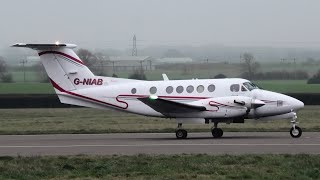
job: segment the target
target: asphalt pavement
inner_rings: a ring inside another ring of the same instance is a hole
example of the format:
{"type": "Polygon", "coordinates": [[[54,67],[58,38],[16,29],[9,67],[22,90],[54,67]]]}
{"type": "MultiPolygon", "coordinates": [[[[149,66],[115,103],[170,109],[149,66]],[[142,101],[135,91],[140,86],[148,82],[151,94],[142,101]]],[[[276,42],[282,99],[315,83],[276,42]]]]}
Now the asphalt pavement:
{"type": "Polygon", "coordinates": [[[223,137],[218,139],[214,139],[209,131],[208,133],[189,133],[187,139],[180,140],[176,138],[174,133],[137,133],[115,134],[67,134],[45,135],[0,135],[0,156],[4,156],[8,155],[13,156],[19,155],[26,156],[49,155],[76,155],[80,154],[95,155],[112,155],[116,154],[121,155],[144,154],[196,154],[200,153],[213,154],[284,154],[284,153],[293,154],[303,153],[308,154],[320,154],[320,132],[304,132],[300,138],[292,138],[288,132],[225,132],[223,137]]]}

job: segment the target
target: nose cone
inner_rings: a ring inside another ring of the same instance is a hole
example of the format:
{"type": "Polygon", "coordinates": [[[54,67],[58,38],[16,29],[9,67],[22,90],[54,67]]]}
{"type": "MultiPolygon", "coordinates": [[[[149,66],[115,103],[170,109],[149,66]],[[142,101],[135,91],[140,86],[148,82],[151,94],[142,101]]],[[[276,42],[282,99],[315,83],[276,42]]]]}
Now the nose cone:
{"type": "Polygon", "coordinates": [[[293,98],[292,99],[294,100],[291,101],[292,105],[291,103],[292,108],[296,111],[303,108],[304,107],[304,103],[301,101],[297,99],[293,98]]]}

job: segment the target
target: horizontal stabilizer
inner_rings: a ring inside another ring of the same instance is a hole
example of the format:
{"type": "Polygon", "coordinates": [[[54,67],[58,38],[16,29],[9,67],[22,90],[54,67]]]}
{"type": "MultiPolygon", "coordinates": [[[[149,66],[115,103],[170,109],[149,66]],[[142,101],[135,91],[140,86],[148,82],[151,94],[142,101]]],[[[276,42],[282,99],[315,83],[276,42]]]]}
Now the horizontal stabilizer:
{"type": "Polygon", "coordinates": [[[138,98],[139,100],[150,107],[156,111],[161,113],[165,115],[167,114],[176,113],[186,113],[195,112],[206,111],[206,108],[203,106],[199,106],[182,103],[168,100],[163,99],[159,98],[153,98],[148,97],[144,98],[138,98]]]}
{"type": "Polygon", "coordinates": [[[38,50],[46,49],[59,48],[63,47],[68,48],[74,48],[78,47],[74,44],[62,44],[58,43],[54,44],[31,44],[21,43],[17,43],[11,46],[12,47],[24,47],[33,49],[38,50]]]}

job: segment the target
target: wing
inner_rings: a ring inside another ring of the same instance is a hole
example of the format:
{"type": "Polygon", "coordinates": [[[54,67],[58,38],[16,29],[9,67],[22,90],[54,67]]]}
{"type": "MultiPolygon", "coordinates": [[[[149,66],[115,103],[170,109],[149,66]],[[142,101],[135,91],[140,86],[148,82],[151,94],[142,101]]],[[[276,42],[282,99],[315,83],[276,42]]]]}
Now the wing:
{"type": "Polygon", "coordinates": [[[163,99],[159,98],[153,98],[148,97],[144,98],[138,98],[139,100],[150,107],[156,111],[161,113],[164,115],[169,115],[173,113],[186,113],[195,112],[206,111],[206,108],[203,106],[199,106],[182,103],[168,100],[163,99]]]}

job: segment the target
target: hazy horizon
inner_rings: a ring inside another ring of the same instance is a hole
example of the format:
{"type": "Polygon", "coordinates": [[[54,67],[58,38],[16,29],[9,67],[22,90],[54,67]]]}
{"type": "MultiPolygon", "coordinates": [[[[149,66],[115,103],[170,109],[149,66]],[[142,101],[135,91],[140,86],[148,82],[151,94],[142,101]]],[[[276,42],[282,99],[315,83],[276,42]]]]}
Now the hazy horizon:
{"type": "Polygon", "coordinates": [[[312,0],[307,1],[293,0],[243,0],[239,1],[231,0],[222,1],[212,0],[201,0],[197,1],[187,0],[112,0],[104,1],[62,0],[50,1],[30,0],[26,1],[10,0],[2,0],[2,9],[0,13],[1,30],[0,37],[0,47],[6,47],[15,42],[42,43],[59,41],[78,44],[83,47],[126,49],[132,47],[132,35],[136,34],[138,48],[157,45],[170,46],[194,46],[217,45],[236,46],[301,47],[320,47],[320,26],[318,22],[320,1],[312,0]]]}

